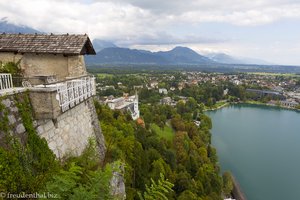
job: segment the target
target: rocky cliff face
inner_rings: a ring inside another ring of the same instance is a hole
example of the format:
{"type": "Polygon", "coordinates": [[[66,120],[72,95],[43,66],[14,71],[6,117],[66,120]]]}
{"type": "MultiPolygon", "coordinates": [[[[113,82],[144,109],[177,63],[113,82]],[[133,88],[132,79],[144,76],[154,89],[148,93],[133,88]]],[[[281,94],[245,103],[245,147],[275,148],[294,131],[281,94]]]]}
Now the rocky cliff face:
{"type": "Polygon", "coordinates": [[[87,105],[89,109],[91,117],[91,124],[93,128],[94,133],[97,143],[99,154],[101,161],[103,161],[105,157],[106,150],[105,141],[101,128],[99,120],[97,116],[96,110],[92,99],[90,99],[87,103],[87,105]]]}
{"type": "Polygon", "coordinates": [[[125,200],[126,198],[126,193],[125,188],[124,177],[123,175],[125,171],[124,166],[122,163],[115,163],[113,167],[113,176],[110,182],[111,186],[111,192],[114,197],[119,200],[125,200]]]}

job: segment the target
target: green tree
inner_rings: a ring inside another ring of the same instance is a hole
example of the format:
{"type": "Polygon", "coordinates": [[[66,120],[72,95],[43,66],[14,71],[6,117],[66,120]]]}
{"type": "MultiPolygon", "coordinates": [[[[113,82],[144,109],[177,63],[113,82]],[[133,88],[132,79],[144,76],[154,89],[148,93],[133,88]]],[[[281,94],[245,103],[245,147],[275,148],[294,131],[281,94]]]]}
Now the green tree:
{"type": "Polygon", "coordinates": [[[19,62],[12,62],[2,63],[0,60],[0,73],[9,73],[13,75],[14,76],[22,76],[23,72],[20,66],[20,64],[21,60],[17,61],[19,62]]]}
{"type": "Polygon", "coordinates": [[[181,101],[179,101],[176,105],[177,111],[178,113],[182,115],[182,114],[186,113],[187,109],[186,111],[186,106],[185,102],[181,101]]]}
{"type": "Polygon", "coordinates": [[[186,107],[188,112],[192,112],[197,108],[197,104],[196,100],[192,97],[189,97],[187,102],[186,103],[186,107]]]}
{"type": "Polygon", "coordinates": [[[141,200],[168,200],[167,195],[171,192],[173,191],[172,188],[174,185],[166,179],[165,179],[163,175],[161,173],[160,178],[156,183],[152,178],[151,180],[151,184],[150,186],[146,185],[146,190],[143,194],[143,195],[140,193],[138,193],[141,200]]]}
{"type": "Polygon", "coordinates": [[[206,127],[204,128],[211,129],[212,128],[212,124],[211,120],[207,115],[204,114],[200,115],[201,124],[199,125],[203,128],[206,127]]]}
{"type": "Polygon", "coordinates": [[[69,167],[69,168],[65,170],[63,169],[56,175],[53,178],[53,179],[46,184],[46,191],[53,194],[57,194],[60,198],[73,200],[88,199],[92,200],[93,199],[104,199],[108,200],[113,198],[110,193],[110,180],[112,176],[112,168],[108,164],[103,171],[99,168],[95,171],[87,171],[87,173],[83,173],[83,168],[79,166],[72,162],[69,167]]]}
{"type": "Polygon", "coordinates": [[[214,99],[213,98],[209,98],[207,101],[206,105],[209,107],[212,107],[214,104],[214,99]]]}
{"type": "Polygon", "coordinates": [[[8,133],[8,127],[2,126],[8,123],[7,116],[8,110],[2,106],[0,100],[0,126],[4,129],[0,130],[0,134],[4,136],[5,144],[0,146],[0,192],[8,192],[21,193],[19,192],[32,193],[38,191],[53,174],[55,173],[59,166],[54,154],[49,148],[45,139],[41,139],[36,132],[33,123],[32,110],[28,94],[24,93],[25,94],[18,94],[14,96],[22,121],[27,133],[27,140],[23,144],[18,136],[8,133]]]}
{"type": "Polygon", "coordinates": [[[180,194],[178,198],[178,200],[200,200],[200,198],[196,195],[198,194],[194,194],[192,191],[188,190],[186,190],[180,194]]]}
{"type": "Polygon", "coordinates": [[[191,176],[184,168],[180,170],[179,171],[176,175],[176,177],[174,189],[177,194],[179,194],[184,191],[190,188],[191,184],[191,176]]]}
{"type": "Polygon", "coordinates": [[[225,171],[227,172],[224,172],[222,177],[223,179],[223,192],[226,197],[230,197],[231,195],[231,193],[233,189],[233,182],[232,177],[230,173],[231,172],[225,171]]]}

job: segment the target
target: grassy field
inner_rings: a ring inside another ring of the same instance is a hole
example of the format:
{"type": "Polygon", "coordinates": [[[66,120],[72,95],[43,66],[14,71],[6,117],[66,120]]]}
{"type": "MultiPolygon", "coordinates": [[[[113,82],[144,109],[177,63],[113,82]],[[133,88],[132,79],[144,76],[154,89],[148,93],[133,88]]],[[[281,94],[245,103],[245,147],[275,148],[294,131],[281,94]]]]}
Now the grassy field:
{"type": "Polygon", "coordinates": [[[250,104],[264,105],[267,104],[262,102],[252,100],[248,100],[244,102],[250,104]]]}
{"type": "Polygon", "coordinates": [[[204,108],[205,112],[207,110],[214,110],[228,105],[229,103],[228,102],[220,101],[219,102],[215,102],[217,103],[211,107],[205,106],[204,108]]]}
{"type": "Polygon", "coordinates": [[[165,139],[170,141],[173,140],[174,134],[174,133],[171,127],[170,127],[166,125],[165,126],[162,130],[159,126],[158,126],[155,124],[151,124],[151,129],[157,133],[160,137],[165,138],[165,139]]]}
{"type": "Polygon", "coordinates": [[[99,73],[97,74],[98,78],[103,78],[110,77],[114,76],[111,74],[103,73],[99,73]]]}

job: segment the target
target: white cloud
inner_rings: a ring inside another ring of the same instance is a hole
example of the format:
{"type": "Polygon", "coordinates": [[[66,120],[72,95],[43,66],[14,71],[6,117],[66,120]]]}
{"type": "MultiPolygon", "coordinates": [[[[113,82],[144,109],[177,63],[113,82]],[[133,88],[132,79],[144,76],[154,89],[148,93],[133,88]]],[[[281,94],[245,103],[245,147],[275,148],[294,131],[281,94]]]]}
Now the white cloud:
{"type": "MultiPolygon", "coordinates": [[[[162,48],[163,49],[170,48],[175,45],[186,44],[199,50],[205,48],[209,49],[216,48],[217,51],[235,52],[239,52],[238,48],[247,48],[242,45],[234,46],[232,41],[226,36],[221,34],[203,35],[202,31],[189,32],[190,26],[197,27],[206,22],[215,22],[231,24],[241,27],[260,26],[273,23],[282,20],[287,19],[300,20],[300,4],[299,0],[253,0],[249,1],[233,0],[195,0],[191,1],[181,0],[83,0],[15,0],[8,3],[7,0],[0,0],[0,19],[6,17],[13,23],[26,25],[45,32],[62,33],[88,33],[91,38],[100,38],[106,40],[114,41],[118,44],[126,46],[146,47],[154,49],[162,48]],[[178,26],[186,31],[178,30],[178,26]]],[[[251,48],[245,53],[251,52],[251,48]]]]}
{"type": "Polygon", "coordinates": [[[105,1],[89,3],[88,4],[81,1],[71,1],[67,0],[63,1],[31,0],[15,1],[14,3],[8,4],[0,0],[0,18],[7,17],[9,21],[18,24],[23,24],[46,32],[61,33],[69,32],[70,33],[82,33],[86,32],[93,38],[100,38],[115,41],[124,45],[130,45],[136,43],[146,44],[163,43],[167,44],[172,43],[189,43],[193,42],[197,43],[218,42],[224,40],[190,34],[185,36],[174,36],[174,34],[168,33],[167,28],[180,20],[180,16],[164,15],[165,14],[155,15],[149,10],[129,4],[107,2],[105,1]]]}
{"type": "Polygon", "coordinates": [[[285,18],[300,18],[300,4],[296,1],[272,0],[254,0],[250,1],[230,0],[196,0],[188,2],[184,0],[167,0],[163,1],[159,0],[117,0],[113,1],[105,0],[93,1],[79,0],[75,1],[67,0],[62,1],[58,0],[51,1],[47,0],[16,0],[9,3],[5,0],[0,0],[0,17],[6,17],[14,23],[23,24],[46,31],[55,32],[88,32],[94,37],[102,37],[112,39],[118,37],[124,37],[130,39],[142,34],[156,34],[171,26],[179,22],[198,24],[204,22],[224,22],[242,26],[255,25],[260,25],[273,22],[285,18]]]}

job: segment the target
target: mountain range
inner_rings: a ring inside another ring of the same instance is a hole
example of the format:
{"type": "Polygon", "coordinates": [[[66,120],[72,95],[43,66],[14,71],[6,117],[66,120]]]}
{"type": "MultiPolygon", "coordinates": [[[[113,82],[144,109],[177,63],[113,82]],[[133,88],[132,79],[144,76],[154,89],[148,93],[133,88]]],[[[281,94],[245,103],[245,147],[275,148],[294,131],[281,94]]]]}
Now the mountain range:
{"type": "MultiPolygon", "coordinates": [[[[108,64],[140,64],[163,65],[194,65],[223,63],[224,64],[271,64],[264,61],[256,59],[242,58],[236,58],[226,54],[222,53],[213,53],[202,55],[187,47],[178,46],[173,49],[168,51],[164,51],[154,52],[144,50],[132,49],[119,47],[112,42],[98,39],[94,39],[92,42],[95,49],[98,55],[92,56],[86,56],[86,61],[87,65],[108,64]]],[[[0,32],[11,33],[44,33],[40,31],[27,26],[20,25],[16,25],[8,22],[7,18],[2,18],[0,21],[0,32]]]]}
{"type": "Polygon", "coordinates": [[[96,53],[98,54],[94,56],[86,56],[86,61],[88,65],[103,64],[141,64],[164,65],[173,65],[208,64],[215,63],[214,61],[193,51],[193,50],[186,47],[176,47],[169,51],[164,51],[154,52],[142,50],[133,49],[116,47],[107,47],[96,53]]]}

